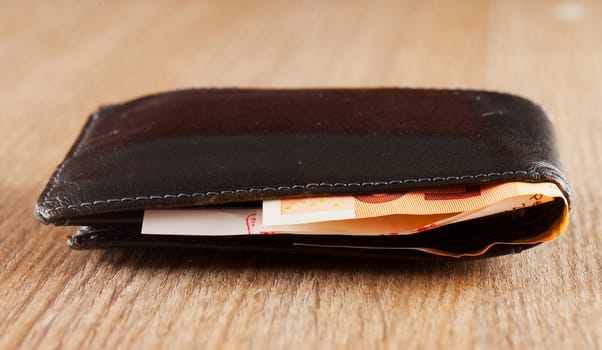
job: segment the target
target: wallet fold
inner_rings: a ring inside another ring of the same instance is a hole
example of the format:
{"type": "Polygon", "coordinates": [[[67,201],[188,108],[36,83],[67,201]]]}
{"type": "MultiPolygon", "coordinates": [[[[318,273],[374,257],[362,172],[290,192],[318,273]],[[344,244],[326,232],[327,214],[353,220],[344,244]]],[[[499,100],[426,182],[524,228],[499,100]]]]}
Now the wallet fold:
{"type": "MultiPolygon", "coordinates": [[[[376,89],[190,89],[152,95],[120,104],[103,106],[90,117],[77,140],[46,186],[35,207],[35,216],[44,223],[84,226],[70,241],[75,248],[146,245],[225,247],[306,250],[323,250],[309,245],[299,245],[299,240],[286,235],[278,238],[212,238],[142,237],[136,232],[143,210],[233,205],[258,202],[267,199],[338,194],[377,193],[512,181],[555,183],[570,202],[570,191],[560,165],[551,121],[541,108],[528,100],[512,95],[486,91],[382,88],[376,89]]],[[[542,208],[552,218],[522,227],[532,236],[543,233],[566,211],[565,204],[556,201],[542,208]]],[[[463,230],[476,237],[488,230],[481,225],[481,230],[463,230]]],[[[521,244],[505,249],[496,248],[490,251],[515,252],[521,244]]],[[[329,245],[346,245],[346,239],[329,245]]],[[[377,248],[385,240],[374,243],[377,248]]]]}

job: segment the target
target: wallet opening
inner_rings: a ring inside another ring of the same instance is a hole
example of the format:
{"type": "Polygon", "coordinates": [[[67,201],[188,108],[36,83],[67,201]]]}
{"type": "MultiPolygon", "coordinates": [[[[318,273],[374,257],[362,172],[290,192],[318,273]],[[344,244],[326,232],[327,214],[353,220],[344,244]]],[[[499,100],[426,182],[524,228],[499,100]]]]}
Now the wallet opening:
{"type": "Polygon", "coordinates": [[[241,250],[288,250],[296,252],[316,253],[326,249],[330,255],[333,249],[343,255],[369,251],[371,255],[394,254],[421,256],[424,250],[442,252],[454,257],[478,255],[487,251],[493,246],[500,245],[491,251],[501,254],[515,251],[519,251],[545,240],[546,234],[562,225],[566,210],[566,204],[560,197],[554,201],[528,208],[520,209],[449,225],[438,228],[409,235],[387,236],[313,235],[280,234],[227,236],[199,236],[155,235],[141,234],[142,212],[123,213],[118,217],[114,215],[91,217],[96,222],[81,226],[76,235],[69,237],[69,243],[72,248],[81,249],[157,245],[197,248],[202,247],[241,250]],[[534,243],[526,243],[530,238],[534,243]]]}

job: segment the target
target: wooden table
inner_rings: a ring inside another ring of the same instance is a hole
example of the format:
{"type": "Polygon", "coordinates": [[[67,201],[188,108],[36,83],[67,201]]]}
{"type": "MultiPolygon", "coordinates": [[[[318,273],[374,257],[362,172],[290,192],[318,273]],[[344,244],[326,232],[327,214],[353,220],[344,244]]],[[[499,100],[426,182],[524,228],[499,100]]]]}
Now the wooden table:
{"type": "Polygon", "coordinates": [[[602,175],[602,20],[602,4],[597,1],[474,1],[275,1],[133,2],[125,1],[1,2],[0,16],[0,348],[231,348],[236,349],[347,348],[602,348],[602,175]],[[32,217],[33,205],[55,166],[61,161],[89,113],[102,103],[118,102],[152,92],[193,86],[309,87],[314,86],[399,86],[483,88],[518,93],[540,103],[554,118],[562,159],[575,195],[569,230],[560,239],[517,255],[470,262],[386,262],[279,256],[228,255],[153,249],[101,251],[69,251],[64,239],[74,228],[43,226],[32,217]]]}

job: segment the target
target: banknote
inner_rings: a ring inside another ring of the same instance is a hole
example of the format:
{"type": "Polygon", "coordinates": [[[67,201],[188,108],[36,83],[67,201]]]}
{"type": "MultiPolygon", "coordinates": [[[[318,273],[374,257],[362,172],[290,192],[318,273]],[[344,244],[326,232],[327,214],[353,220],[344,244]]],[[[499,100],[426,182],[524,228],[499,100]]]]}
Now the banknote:
{"type": "Polygon", "coordinates": [[[238,235],[273,234],[285,233],[290,234],[323,235],[387,235],[412,234],[429,223],[446,218],[446,215],[434,215],[424,219],[411,216],[398,216],[376,217],[357,220],[346,220],[319,222],[293,225],[265,226],[261,209],[230,209],[182,210],[145,210],[142,230],[142,234],[153,234],[225,236],[238,235]]]}
{"type": "Polygon", "coordinates": [[[401,192],[360,195],[278,199],[263,202],[263,225],[268,226],[290,225],[326,221],[358,219],[391,215],[427,215],[456,214],[480,209],[509,198],[515,198],[514,202],[505,204],[511,208],[517,206],[526,206],[542,203],[556,197],[562,197],[562,193],[555,184],[548,183],[507,182],[499,184],[460,186],[401,192]]]}
{"type": "MultiPolygon", "coordinates": [[[[288,200],[272,201],[265,201],[263,210],[259,208],[232,209],[218,208],[211,209],[167,210],[155,210],[145,211],[143,226],[143,233],[154,234],[205,235],[271,234],[278,233],[306,234],[383,235],[398,235],[411,234],[455,223],[516,209],[545,203],[563,195],[555,185],[550,183],[513,183],[503,186],[486,186],[480,190],[487,198],[471,197],[476,203],[464,203],[457,208],[474,208],[470,210],[442,213],[433,211],[444,206],[440,204],[429,214],[427,210],[408,206],[410,213],[405,212],[389,213],[396,212],[385,206],[393,201],[372,203],[377,209],[368,208],[358,211],[360,215],[353,211],[346,213],[346,217],[331,215],[333,211],[326,206],[316,206],[313,212],[307,208],[312,208],[311,203],[299,211],[281,210],[275,220],[268,220],[269,211],[265,207],[278,203],[282,208],[288,200]],[[282,212],[297,215],[293,223],[282,212]],[[281,217],[285,217],[284,222],[276,223],[281,217]],[[425,214],[415,215],[416,211],[425,214]],[[504,194],[511,197],[499,197],[504,194]],[[305,214],[305,218],[298,217],[305,214]],[[317,213],[321,215],[311,215],[317,213]]],[[[423,201],[417,200],[418,196],[414,195],[414,204],[418,206],[429,201],[426,195],[422,195],[423,201]]],[[[355,195],[336,199],[353,203],[355,195]]],[[[319,203],[321,198],[310,198],[319,203]]],[[[451,208],[454,204],[449,202],[446,207],[451,208]]],[[[436,201],[443,201],[442,197],[436,197],[436,201]]],[[[360,201],[360,205],[364,206],[368,203],[360,201]]],[[[323,199],[332,202],[332,197],[323,199]]],[[[302,198],[294,201],[301,202],[302,198]]]]}
{"type": "MultiPolygon", "coordinates": [[[[362,236],[409,235],[460,222],[545,203],[561,197],[566,202],[562,193],[555,184],[547,183],[530,183],[517,182],[499,185],[488,185],[477,188],[447,188],[442,190],[416,191],[393,194],[361,196],[315,197],[290,200],[264,201],[264,208],[213,208],[174,210],[145,210],[142,228],[142,234],[207,236],[257,235],[275,234],[312,235],[353,235],[362,236]],[[343,206],[344,216],[337,210],[339,206],[343,206]],[[271,220],[267,220],[266,215],[273,215],[277,214],[271,220]],[[412,203],[399,202],[405,197],[412,203]],[[459,200],[464,203],[452,203],[459,200]],[[276,224],[282,217],[286,218],[276,224]],[[299,206],[294,207],[291,202],[299,206]]],[[[457,254],[425,247],[390,248],[393,249],[415,249],[439,255],[458,256],[457,254]]],[[[557,233],[550,233],[543,236],[519,243],[536,243],[548,239],[557,233]]],[[[483,253],[488,247],[481,251],[464,253],[461,255],[477,255],[483,253]]]]}

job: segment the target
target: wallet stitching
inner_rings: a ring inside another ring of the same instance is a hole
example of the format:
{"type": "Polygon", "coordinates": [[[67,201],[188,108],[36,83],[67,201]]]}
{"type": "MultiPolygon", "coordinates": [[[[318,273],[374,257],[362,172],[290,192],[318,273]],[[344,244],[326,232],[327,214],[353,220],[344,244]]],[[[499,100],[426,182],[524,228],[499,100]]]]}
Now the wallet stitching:
{"type": "MultiPolygon", "coordinates": [[[[532,174],[540,177],[539,172],[533,170],[531,171],[518,170],[514,171],[494,172],[486,174],[423,178],[413,179],[393,180],[386,182],[341,183],[309,183],[305,185],[298,185],[257,188],[216,191],[211,191],[203,193],[198,192],[189,194],[187,193],[156,195],[118,198],[103,200],[98,200],[71,205],[61,206],[49,210],[45,213],[49,216],[53,215],[55,212],[66,209],[79,209],[85,207],[121,202],[131,202],[161,199],[193,198],[196,197],[217,196],[221,194],[247,193],[260,192],[276,192],[294,189],[306,189],[320,187],[345,187],[378,186],[411,183],[429,182],[453,180],[472,179],[501,176],[510,175],[523,175],[532,174]]],[[[53,203],[56,201],[44,201],[43,204],[53,203]]],[[[74,152],[76,154],[77,148],[74,152]]]]}

